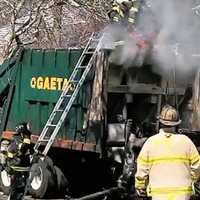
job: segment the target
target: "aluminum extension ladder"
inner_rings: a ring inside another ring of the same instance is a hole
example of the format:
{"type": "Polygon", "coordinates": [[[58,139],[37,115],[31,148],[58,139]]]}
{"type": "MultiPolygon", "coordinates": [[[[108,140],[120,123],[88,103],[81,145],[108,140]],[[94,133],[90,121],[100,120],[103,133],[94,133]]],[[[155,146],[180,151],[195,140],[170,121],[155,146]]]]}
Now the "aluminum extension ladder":
{"type": "Polygon", "coordinates": [[[56,104],[39,137],[33,149],[37,152],[38,151],[40,146],[44,144],[45,145],[42,152],[41,153],[46,156],[53,143],[59,131],[77,96],[80,89],[92,67],[93,62],[96,54],[101,48],[102,42],[103,37],[101,37],[97,34],[93,33],[90,38],[77,63],[69,79],[67,88],[65,88],[58,100],[56,104]]]}

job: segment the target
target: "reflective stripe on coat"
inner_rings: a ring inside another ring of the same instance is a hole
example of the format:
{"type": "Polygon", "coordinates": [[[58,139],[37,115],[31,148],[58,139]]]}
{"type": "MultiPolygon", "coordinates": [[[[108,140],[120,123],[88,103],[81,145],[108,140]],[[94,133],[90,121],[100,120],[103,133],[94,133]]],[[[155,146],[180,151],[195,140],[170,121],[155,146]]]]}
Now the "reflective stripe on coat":
{"type": "Polygon", "coordinates": [[[120,5],[117,4],[113,6],[110,12],[108,12],[108,15],[111,20],[111,22],[124,23],[128,25],[129,24],[134,24],[136,19],[136,15],[139,11],[139,6],[137,2],[131,2],[134,4],[126,11],[122,10],[120,6],[120,5]]]}

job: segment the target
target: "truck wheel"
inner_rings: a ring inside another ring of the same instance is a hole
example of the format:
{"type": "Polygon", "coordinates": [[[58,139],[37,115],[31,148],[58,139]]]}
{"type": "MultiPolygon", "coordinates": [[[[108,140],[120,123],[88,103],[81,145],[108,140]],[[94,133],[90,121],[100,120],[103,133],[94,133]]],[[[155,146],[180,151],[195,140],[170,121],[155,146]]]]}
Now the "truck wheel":
{"type": "Polygon", "coordinates": [[[38,163],[33,164],[31,168],[30,175],[30,180],[29,193],[35,198],[43,198],[48,195],[48,194],[55,185],[55,180],[53,172],[49,170],[48,164],[44,161],[46,160],[39,160],[38,163]]]}
{"type": "Polygon", "coordinates": [[[10,190],[11,181],[10,176],[4,169],[2,172],[1,170],[0,177],[0,187],[2,192],[6,195],[8,195],[10,190]]]}
{"type": "Polygon", "coordinates": [[[68,182],[65,176],[61,170],[56,166],[54,166],[56,176],[57,184],[58,194],[61,196],[65,195],[68,191],[68,182]]]}

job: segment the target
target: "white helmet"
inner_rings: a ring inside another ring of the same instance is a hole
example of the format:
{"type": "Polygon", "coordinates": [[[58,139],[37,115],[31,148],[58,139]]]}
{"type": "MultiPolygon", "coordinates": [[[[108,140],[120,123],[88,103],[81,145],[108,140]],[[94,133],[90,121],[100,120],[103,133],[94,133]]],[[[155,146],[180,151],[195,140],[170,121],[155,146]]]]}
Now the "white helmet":
{"type": "Polygon", "coordinates": [[[160,122],[164,125],[169,126],[176,126],[180,124],[181,122],[178,111],[173,107],[169,105],[165,105],[162,109],[160,115],[159,120],[160,118],[160,122]]]}
{"type": "Polygon", "coordinates": [[[125,1],[123,0],[115,0],[116,3],[119,4],[123,3],[125,1]]]}
{"type": "Polygon", "coordinates": [[[135,0],[115,0],[115,2],[119,4],[126,3],[133,1],[135,0]]]}

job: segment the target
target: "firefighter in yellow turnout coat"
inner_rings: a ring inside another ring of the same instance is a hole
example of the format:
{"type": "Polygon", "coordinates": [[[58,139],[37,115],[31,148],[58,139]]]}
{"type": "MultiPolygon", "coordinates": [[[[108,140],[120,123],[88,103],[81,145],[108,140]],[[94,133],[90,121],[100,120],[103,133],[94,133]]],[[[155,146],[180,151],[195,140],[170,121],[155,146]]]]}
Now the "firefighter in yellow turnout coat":
{"type": "Polygon", "coordinates": [[[113,3],[112,8],[109,10],[108,15],[108,16],[110,20],[110,28],[109,33],[114,40],[113,46],[114,48],[119,47],[123,47],[125,44],[126,39],[127,41],[127,36],[129,37],[133,32],[135,28],[138,14],[140,5],[138,1],[139,0],[115,0],[113,3]]]}
{"type": "Polygon", "coordinates": [[[141,196],[146,195],[146,190],[149,197],[150,195],[153,200],[189,200],[192,193],[192,185],[194,181],[196,181],[200,174],[200,161],[199,154],[194,144],[187,136],[179,134],[175,134],[175,128],[181,121],[179,118],[178,112],[171,106],[168,105],[163,107],[160,116],[161,128],[159,133],[149,138],[145,143],[138,157],[137,164],[137,171],[135,175],[135,185],[137,193],[141,196]]]}
{"type": "Polygon", "coordinates": [[[139,10],[139,5],[138,0],[116,0],[113,5],[112,9],[109,11],[108,15],[110,19],[111,23],[119,24],[132,28],[135,24],[136,20],[136,16],[139,10]]]}

